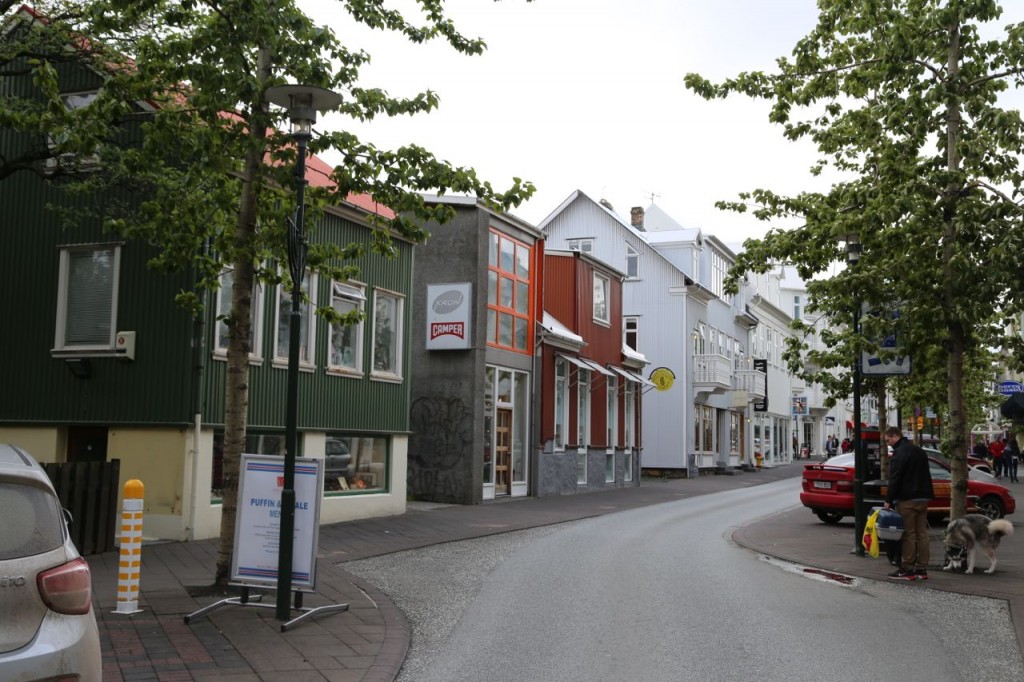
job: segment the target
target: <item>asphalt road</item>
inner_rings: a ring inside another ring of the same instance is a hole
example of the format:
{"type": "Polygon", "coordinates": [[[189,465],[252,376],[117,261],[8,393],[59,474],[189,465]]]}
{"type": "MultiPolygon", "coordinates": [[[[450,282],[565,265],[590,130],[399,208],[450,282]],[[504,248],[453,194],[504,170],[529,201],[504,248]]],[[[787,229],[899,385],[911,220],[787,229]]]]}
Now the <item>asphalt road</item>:
{"type": "Polygon", "coordinates": [[[1005,602],[859,579],[850,584],[791,569],[736,546],[729,538],[734,527],[792,506],[800,481],[787,480],[569,523],[344,563],[344,567],[384,590],[406,614],[413,627],[412,646],[399,681],[512,680],[815,680],[911,679],[948,680],[1024,679],[1024,670],[1005,602]]]}

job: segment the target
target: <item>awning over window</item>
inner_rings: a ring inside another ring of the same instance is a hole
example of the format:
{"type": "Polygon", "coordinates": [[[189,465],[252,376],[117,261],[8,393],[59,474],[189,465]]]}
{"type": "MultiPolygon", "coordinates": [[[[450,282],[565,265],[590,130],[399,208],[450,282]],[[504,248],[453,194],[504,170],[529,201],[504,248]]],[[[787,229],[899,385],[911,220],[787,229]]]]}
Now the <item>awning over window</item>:
{"type": "Polygon", "coordinates": [[[562,354],[558,354],[558,357],[562,358],[579,368],[585,369],[589,371],[593,368],[588,364],[584,362],[580,359],[572,356],[562,354]]]}
{"type": "Polygon", "coordinates": [[[642,376],[625,369],[614,366],[610,366],[611,370],[625,378],[628,381],[654,387],[655,384],[642,376]]]}
{"type": "Polygon", "coordinates": [[[607,376],[614,376],[613,372],[606,369],[595,361],[588,359],[580,358],[581,362],[582,361],[596,371],[607,376]]]}

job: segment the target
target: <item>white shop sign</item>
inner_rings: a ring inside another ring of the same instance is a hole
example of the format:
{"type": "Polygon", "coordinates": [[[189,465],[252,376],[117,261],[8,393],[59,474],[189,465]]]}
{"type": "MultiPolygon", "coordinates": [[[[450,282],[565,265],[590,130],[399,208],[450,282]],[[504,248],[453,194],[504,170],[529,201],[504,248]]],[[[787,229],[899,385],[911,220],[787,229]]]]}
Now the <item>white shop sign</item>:
{"type": "MultiPolygon", "coordinates": [[[[232,583],[257,586],[273,586],[277,585],[280,529],[280,507],[284,476],[284,460],[283,456],[242,454],[231,579],[232,583]]],[[[292,573],[292,590],[314,592],[321,492],[323,487],[323,459],[296,458],[294,487],[296,496],[292,573]]]]}
{"type": "Polygon", "coordinates": [[[427,286],[426,347],[429,350],[470,349],[471,325],[472,285],[468,282],[463,283],[431,284],[427,286]]]}

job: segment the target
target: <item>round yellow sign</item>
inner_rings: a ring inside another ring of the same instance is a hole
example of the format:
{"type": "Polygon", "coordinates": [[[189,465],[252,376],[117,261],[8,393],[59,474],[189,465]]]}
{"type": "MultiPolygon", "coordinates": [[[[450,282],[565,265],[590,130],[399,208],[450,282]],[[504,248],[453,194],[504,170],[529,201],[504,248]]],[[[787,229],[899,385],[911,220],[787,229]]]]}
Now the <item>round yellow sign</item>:
{"type": "Polygon", "coordinates": [[[671,370],[665,367],[661,367],[654,370],[650,376],[650,380],[655,384],[655,388],[660,391],[665,391],[671,388],[675,380],[675,375],[671,370]]]}

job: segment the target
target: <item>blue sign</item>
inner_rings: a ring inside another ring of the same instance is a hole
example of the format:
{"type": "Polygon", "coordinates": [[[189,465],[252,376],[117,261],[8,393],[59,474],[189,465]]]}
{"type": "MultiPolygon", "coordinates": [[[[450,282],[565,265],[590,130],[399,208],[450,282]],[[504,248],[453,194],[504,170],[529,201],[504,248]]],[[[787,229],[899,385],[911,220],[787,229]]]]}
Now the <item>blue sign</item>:
{"type": "Polygon", "coordinates": [[[1003,381],[998,384],[997,388],[997,392],[1003,395],[1012,395],[1019,392],[1024,392],[1024,384],[1018,381],[1003,381]]]}

